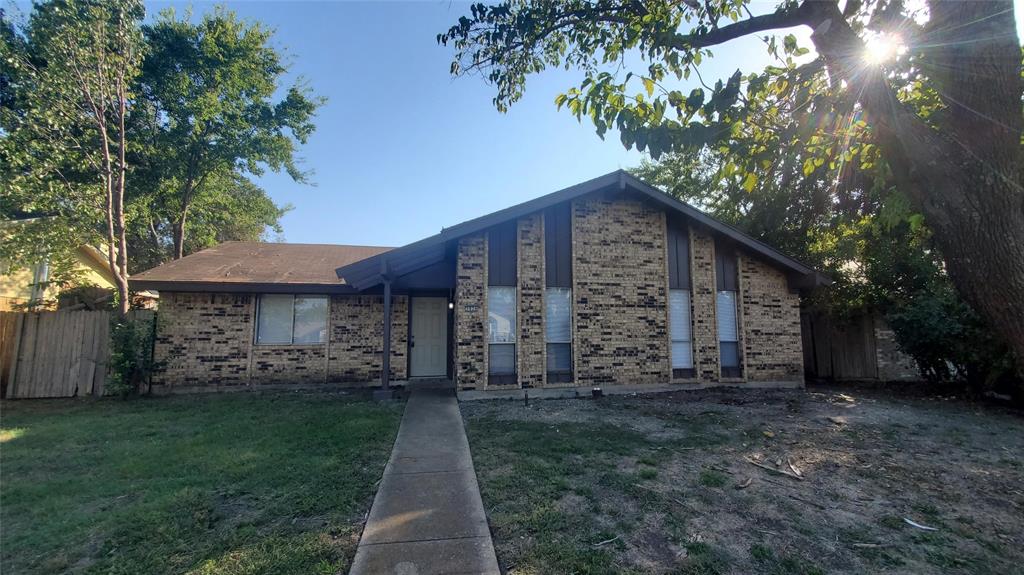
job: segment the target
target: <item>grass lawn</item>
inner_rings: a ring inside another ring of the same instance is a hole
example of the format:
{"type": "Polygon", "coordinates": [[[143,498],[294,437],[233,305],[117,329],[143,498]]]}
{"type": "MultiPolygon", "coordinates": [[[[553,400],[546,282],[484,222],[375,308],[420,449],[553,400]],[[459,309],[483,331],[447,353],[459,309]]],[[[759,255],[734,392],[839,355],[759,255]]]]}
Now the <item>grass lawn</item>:
{"type": "Polygon", "coordinates": [[[347,570],[354,553],[362,523],[391,448],[401,416],[401,406],[376,404],[343,394],[238,394],[134,399],[17,401],[3,402],[0,424],[0,573],[233,574],[337,573],[347,570]]]}
{"type": "Polygon", "coordinates": [[[868,390],[813,389],[804,391],[725,390],[576,400],[465,402],[461,406],[500,562],[509,574],[578,573],[776,574],[863,573],[1011,573],[1024,565],[1024,423],[1021,414],[964,402],[890,397],[868,390]],[[747,458],[778,471],[798,469],[803,481],[754,466],[747,458]],[[905,518],[935,530],[912,527],[905,518]]]}

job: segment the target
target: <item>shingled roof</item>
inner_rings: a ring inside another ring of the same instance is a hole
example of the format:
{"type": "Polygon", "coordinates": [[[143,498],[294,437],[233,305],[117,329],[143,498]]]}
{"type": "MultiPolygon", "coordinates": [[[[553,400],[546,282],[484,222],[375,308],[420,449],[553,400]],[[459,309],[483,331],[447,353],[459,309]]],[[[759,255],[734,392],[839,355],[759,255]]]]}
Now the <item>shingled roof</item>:
{"type": "Polygon", "coordinates": [[[333,292],[346,283],[336,275],[335,268],[346,265],[389,251],[392,247],[347,245],[244,242],[226,242],[132,276],[131,283],[133,289],[150,289],[176,291],[208,291],[219,287],[236,288],[229,291],[276,291],[292,291],[300,287],[316,293],[331,287],[333,292]]]}

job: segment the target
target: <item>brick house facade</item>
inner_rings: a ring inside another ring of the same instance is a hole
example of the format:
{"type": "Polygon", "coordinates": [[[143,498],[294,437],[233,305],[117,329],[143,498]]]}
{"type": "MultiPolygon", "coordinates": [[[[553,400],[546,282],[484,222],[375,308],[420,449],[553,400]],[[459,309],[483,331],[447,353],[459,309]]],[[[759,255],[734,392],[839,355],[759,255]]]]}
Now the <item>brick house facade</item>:
{"type": "Polygon", "coordinates": [[[817,273],[625,174],[618,172],[445,230],[439,235],[398,249],[284,245],[224,246],[218,254],[201,252],[134,277],[135,287],[161,290],[155,353],[162,366],[153,385],[180,388],[283,384],[379,385],[381,381],[402,381],[426,374],[451,380],[462,391],[645,385],[803,384],[799,291],[823,281],[817,273]],[[669,249],[671,227],[680,236],[687,253],[678,256],[669,249]],[[668,271],[675,265],[685,266],[682,281],[668,271]],[[294,341],[282,343],[291,317],[294,341]],[[735,274],[734,288],[722,282],[721,274],[735,274]],[[384,342],[385,315],[390,316],[390,339],[384,342]],[[277,343],[268,343],[259,330],[275,333],[277,343]],[[387,377],[383,372],[385,349],[390,359],[387,377]],[[294,300],[266,294],[300,294],[294,300]],[[504,236],[494,232],[502,225],[512,231],[504,236]],[[727,357],[740,364],[724,369],[727,357]]]}

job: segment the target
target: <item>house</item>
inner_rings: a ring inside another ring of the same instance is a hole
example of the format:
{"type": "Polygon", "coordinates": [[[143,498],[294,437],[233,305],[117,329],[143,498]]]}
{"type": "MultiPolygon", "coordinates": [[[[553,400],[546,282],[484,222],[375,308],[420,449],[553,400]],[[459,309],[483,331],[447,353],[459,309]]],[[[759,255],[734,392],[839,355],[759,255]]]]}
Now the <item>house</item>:
{"type": "Polygon", "coordinates": [[[751,385],[798,386],[803,384],[799,292],[828,281],[807,266],[673,198],[620,170],[500,211],[444,229],[441,233],[399,248],[238,242],[222,244],[132,277],[133,288],[159,290],[161,298],[155,354],[164,367],[152,382],[167,389],[285,384],[337,383],[360,387],[427,377],[453,380],[461,392],[577,387],[751,385]]]}
{"type": "Polygon", "coordinates": [[[114,278],[108,267],[106,255],[98,248],[88,245],[81,245],[74,252],[74,270],[76,277],[75,286],[57,286],[50,281],[50,265],[46,260],[27,268],[0,265],[0,311],[23,310],[56,309],[60,304],[60,298],[71,290],[76,289],[75,299],[87,299],[86,304],[91,304],[100,299],[109,300],[115,288],[114,278]]]}

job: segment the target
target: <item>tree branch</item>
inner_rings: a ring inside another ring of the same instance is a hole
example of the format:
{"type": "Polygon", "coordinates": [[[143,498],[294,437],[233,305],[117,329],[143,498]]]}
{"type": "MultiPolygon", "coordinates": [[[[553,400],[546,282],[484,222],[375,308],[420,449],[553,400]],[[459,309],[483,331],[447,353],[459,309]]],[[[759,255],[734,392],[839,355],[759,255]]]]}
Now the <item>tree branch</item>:
{"type": "Polygon", "coordinates": [[[814,10],[811,3],[805,2],[796,8],[778,11],[773,13],[757,16],[702,33],[678,34],[673,36],[666,46],[679,50],[707,47],[722,44],[749,35],[764,31],[806,25],[812,25],[813,21],[814,10]]]}

